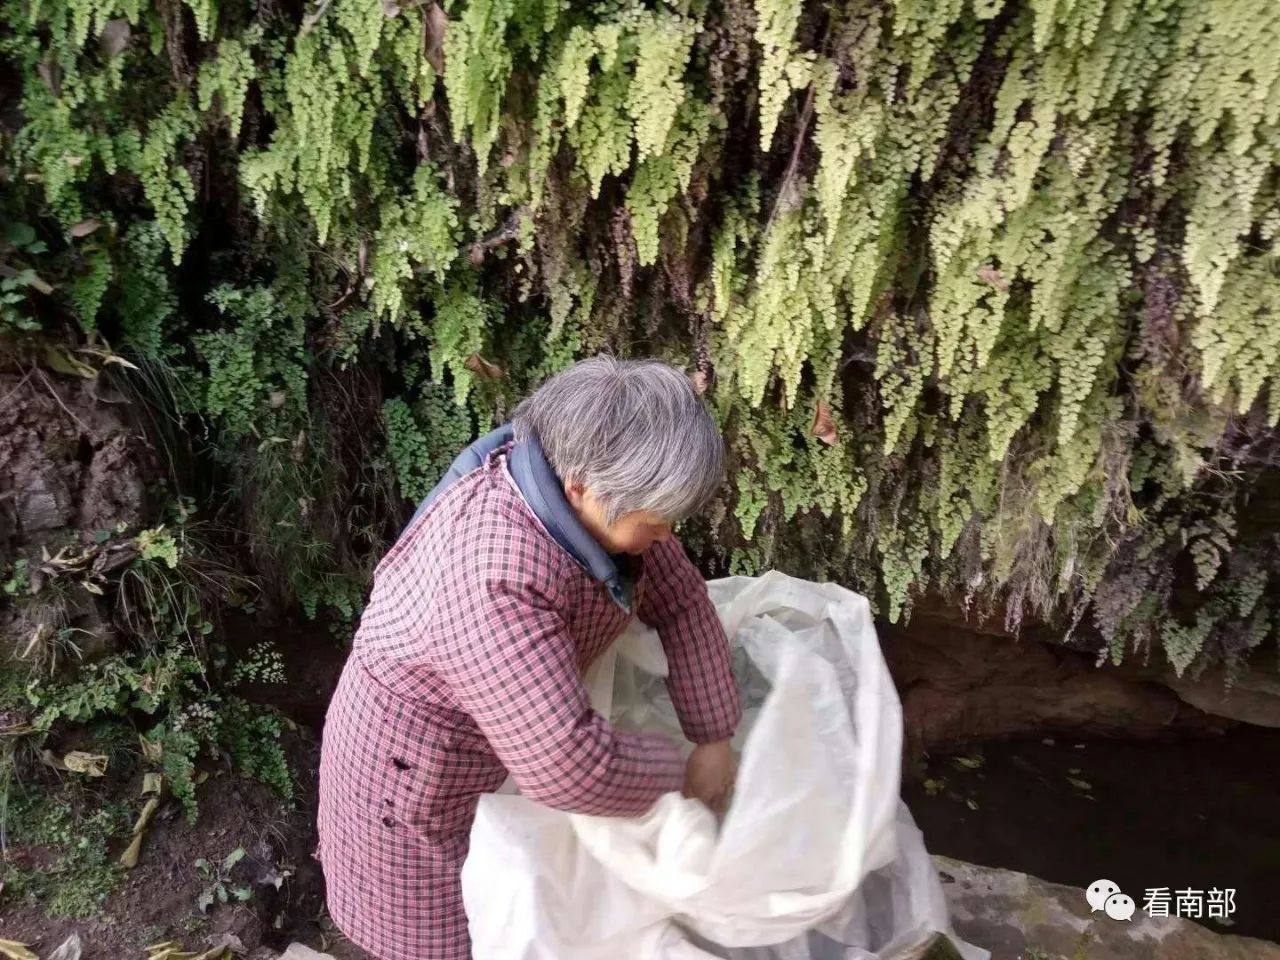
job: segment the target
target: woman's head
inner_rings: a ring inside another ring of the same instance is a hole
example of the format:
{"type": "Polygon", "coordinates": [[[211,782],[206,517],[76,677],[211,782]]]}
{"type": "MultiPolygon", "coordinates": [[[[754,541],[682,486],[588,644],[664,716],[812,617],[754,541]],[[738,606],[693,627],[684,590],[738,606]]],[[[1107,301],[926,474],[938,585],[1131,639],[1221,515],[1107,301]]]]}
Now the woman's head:
{"type": "Polygon", "coordinates": [[[686,374],[657,360],[620,360],[605,354],[578,362],[550,378],[513,410],[512,421],[517,441],[535,433],[551,465],[564,484],[566,496],[591,534],[610,552],[637,554],[670,534],[671,524],[698,511],[722,484],[724,473],[724,442],[686,374]]]}

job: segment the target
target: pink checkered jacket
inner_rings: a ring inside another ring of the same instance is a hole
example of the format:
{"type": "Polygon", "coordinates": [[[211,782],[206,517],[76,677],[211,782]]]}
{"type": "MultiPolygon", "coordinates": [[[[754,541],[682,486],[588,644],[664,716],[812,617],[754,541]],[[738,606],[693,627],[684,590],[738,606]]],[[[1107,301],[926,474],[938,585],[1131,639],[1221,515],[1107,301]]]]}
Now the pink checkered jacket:
{"type": "MultiPolygon", "coordinates": [[[[683,764],[673,745],[663,738],[618,731],[591,708],[580,676],[625,628],[631,617],[547,530],[522,496],[508,468],[508,442],[443,491],[409,526],[376,570],[372,594],[326,718],[321,758],[318,827],[330,915],[346,936],[381,960],[462,960],[471,956],[459,878],[478,797],[499,787],[509,772],[524,795],[553,807],[592,814],[641,814],[662,794],[682,786],[683,764]]],[[[742,716],[725,635],[698,571],[674,536],[649,548],[639,559],[632,604],[641,620],[657,629],[669,659],[669,690],[687,738],[700,744],[730,737],[742,716]]]]}

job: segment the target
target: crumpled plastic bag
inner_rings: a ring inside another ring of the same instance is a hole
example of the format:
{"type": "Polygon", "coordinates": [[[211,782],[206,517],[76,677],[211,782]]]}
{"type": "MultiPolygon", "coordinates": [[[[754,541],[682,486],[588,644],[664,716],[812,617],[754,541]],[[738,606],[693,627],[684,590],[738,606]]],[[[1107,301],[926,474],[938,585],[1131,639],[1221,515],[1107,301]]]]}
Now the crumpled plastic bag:
{"type": "MultiPolygon", "coordinates": [[[[730,640],[745,716],[733,742],[741,757],[734,797],[722,823],[701,803],[668,793],[640,818],[610,818],[564,813],[505,792],[481,798],[461,876],[475,960],[888,960],[906,956],[934,930],[948,935],[965,960],[988,960],[987,951],[962,942],[951,932],[941,886],[909,811],[899,797],[902,730],[901,706],[880,649],[866,599],[838,585],[811,583],[773,571],[757,578],[733,577],[708,582],[709,591],[730,640]]],[[[666,663],[657,633],[636,620],[585,677],[594,706],[622,728],[666,732],[688,750],[664,683],[666,663]]]]}

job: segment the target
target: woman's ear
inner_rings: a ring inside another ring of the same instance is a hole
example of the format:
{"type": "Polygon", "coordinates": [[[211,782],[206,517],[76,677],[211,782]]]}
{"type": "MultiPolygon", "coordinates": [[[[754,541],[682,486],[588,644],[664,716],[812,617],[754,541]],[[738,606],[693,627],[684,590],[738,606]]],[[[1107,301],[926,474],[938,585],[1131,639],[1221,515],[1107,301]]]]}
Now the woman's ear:
{"type": "Polygon", "coordinates": [[[585,486],[581,481],[576,481],[565,484],[565,492],[566,498],[572,506],[578,509],[582,508],[585,491],[585,486]]]}

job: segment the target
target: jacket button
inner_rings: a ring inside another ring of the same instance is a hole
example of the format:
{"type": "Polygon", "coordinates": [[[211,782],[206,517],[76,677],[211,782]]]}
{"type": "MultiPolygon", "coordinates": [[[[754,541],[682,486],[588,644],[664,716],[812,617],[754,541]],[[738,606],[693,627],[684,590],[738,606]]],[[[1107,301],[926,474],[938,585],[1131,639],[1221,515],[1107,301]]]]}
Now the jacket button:
{"type": "Polygon", "coordinates": [[[410,769],[410,764],[404,760],[399,758],[393,758],[392,763],[399,770],[404,771],[410,769]]]}
{"type": "Polygon", "coordinates": [[[393,818],[389,816],[382,817],[383,824],[388,827],[394,826],[394,822],[393,818]]]}

